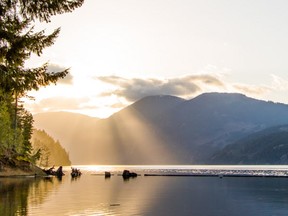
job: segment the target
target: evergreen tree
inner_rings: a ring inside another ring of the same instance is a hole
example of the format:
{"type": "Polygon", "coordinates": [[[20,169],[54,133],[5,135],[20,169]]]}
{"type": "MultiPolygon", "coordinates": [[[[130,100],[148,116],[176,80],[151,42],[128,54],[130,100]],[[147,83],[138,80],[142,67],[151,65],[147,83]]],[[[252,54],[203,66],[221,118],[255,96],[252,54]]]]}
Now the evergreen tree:
{"type": "Polygon", "coordinates": [[[0,154],[9,154],[15,153],[14,157],[18,155],[27,156],[31,151],[31,145],[30,141],[33,121],[31,114],[24,110],[19,108],[18,98],[25,96],[29,90],[37,90],[42,86],[46,86],[52,83],[56,83],[59,79],[63,78],[67,75],[68,70],[52,72],[47,72],[48,63],[44,63],[42,66],[34,68],[25,68],[25,61],[30,58],[31,54],[34,53],[40,56],[45,48],[54,44],[55,40],[59,34],[60,28],[55,29],[51,34],[46,35],[44,30],[35,32],[33,26],[36,20],[48,22],[50,21],[51,16],[64,13],[71,12],[82,5],[85,0],[39,0],[35,1],[19,0],[0,0],[0,93],[0,120],[1,127],[0,136],[5,133],[7,136],[0,137],[0,154]],[[11,144],[11,131],[13,131],[12,140],[13,144],[11,144]]]}
{"type": "MultiPolygon", "coordinates": [[[[2,99],[1,101],[0,99],[0,155],[6,155],[8,150],[12,148],[13,142],[13,131],[11,127],[11,124],[10,115],[8,111],[8,107],[6,101],[2,99]]],[[[3,93],[2,95],[0,90],[1,99],[2,97],[3,99],[3,93]]]]}
{"type": "Polygon", "coordinates": [[[30,113],[26,110],[22,109],[21,112],[21,114],[19,116],[21,132],[23,138],[23,142],[21,147],[20,145],[19,153],[22,157],[27,158],[31,153],[32,149],[31,138],[33,131],[33,117],[31,113],[30,113]]]}
{"type": "Polygon", "coordinates": [[[59,72],[48,73],[47,68],[48,64],[46,63],[40,67],[34,68],[25,68],[24,65],[25,61],[34,53],[40,56],[44,48],[48,47],[54,44],[55,40],[59,34],[60,28],[55,29],[51,34],[45,36],[45,31],[34,32],[34,28],[33,24],[36,19],[48,22],[53,15],[69,12],[82,5],[84,0],[39,0],[35,1],[19,0],[1,0],[0,5],[0,87],[6,92],[11,93],[15,96],[22,96],[28,91],[33,89],[38,91],[39,87],[48,85],[52,83],[56,83],[58,79],[63,78],[67,75],[69,69],[59,72]]]}
{"type": "Polygon", "coordinates": [[[42,167],[49,167],[54,165],[58,166],[59,165],[71,165],[71,161],[70,161],[68,152],[63,148],[59,142],[60,141],[56,141],[49,135],[43,130],[37,130],[35,128],[31,139],[33,147],[34,155],[37,155],[37,152],[41,152],[41,155],[38,155],[39,157],[37,164],[38,165],[42,167]]]}

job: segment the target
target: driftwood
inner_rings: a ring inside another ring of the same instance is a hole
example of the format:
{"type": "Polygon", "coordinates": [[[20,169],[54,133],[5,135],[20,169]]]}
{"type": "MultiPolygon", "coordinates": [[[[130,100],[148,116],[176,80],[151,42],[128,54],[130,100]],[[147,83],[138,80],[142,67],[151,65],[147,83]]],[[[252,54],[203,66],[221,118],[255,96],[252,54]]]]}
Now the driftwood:
{"type": "Polygon", "coordinates": [[[55,172],[54,168],[55,170],[54,166],[48,169],[42,169],[47,175],[51,175],[59,177],[63,177],[61,176],[65,175],[63,171],[63,169],[61,165],[55,172]]]}
{"type": "Polygon", "coordinates": [[[71,167],[71,176],[72,178],[79,177],[83,174],[81,172],[80,169],[75,168],[71,167]]]}

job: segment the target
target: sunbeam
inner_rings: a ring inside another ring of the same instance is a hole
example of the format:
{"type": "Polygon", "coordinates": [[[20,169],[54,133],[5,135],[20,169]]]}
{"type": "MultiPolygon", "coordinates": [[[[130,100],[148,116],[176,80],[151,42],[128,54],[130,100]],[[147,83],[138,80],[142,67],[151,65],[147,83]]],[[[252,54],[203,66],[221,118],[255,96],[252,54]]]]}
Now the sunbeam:
{"type": "Polygon", "coordinates": [[[118,154],[121,154],[122,164],[124,164],[132,161],[136,164],[162,164],[168,161],[173,162],[175,159],[165,146],[164,140],[160,138],[160,134],[152,123],[147,120],[143,115],[132,108],[121,111],[121,115],[114,115],[111,117],[109,122],[110,126],[110,136],[113,137],[114,146],[113,146],[118,154]]]}

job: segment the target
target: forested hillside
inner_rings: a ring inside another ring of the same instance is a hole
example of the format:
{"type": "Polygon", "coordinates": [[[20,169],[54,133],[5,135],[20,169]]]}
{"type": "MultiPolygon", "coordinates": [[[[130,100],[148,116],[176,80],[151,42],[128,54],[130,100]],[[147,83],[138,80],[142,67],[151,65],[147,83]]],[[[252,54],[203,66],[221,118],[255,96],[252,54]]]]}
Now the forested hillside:
{"type": "Polygon", "coordinates": [[[288,164],[288,125],[284,125],[282,126],[272,127],[250,135],[238,141],[227,146],[222,150],[217,153],[211,157],[210,164],[274,164],[288,164]]]}
{"type": "Polygon", "coordinates": [[[56,141],[43,130],[36,130],[36,128],[33,132],[32,138],[31,140],[34,151],[38,151],[40,148],[41,154],[40,158],[37,162],[37,166],[38,165],[42,167],[49,167],[55,165],[55,166],[66,165],[71,165],[71,162],[68,154],[58,141],[56,141]]]}

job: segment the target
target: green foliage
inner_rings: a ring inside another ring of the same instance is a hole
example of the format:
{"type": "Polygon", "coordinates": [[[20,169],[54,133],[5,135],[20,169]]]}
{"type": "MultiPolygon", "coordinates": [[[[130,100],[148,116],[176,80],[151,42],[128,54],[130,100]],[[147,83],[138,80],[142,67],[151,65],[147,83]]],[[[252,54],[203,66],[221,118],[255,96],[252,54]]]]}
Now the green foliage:
{"type": "Polygon", "coordinates": [[[56,82],[67,75],[68,69],[58,72],[47,72],[48,63],[44,63],[42,66],[34,68],[25,68],[25,61],[29,59],[32,53],[40,56],[45,48],[53,45],[60,32],[60,28],[55,29],[52,33],[46,35],[45,30],[34,32],[34,25],[36,20],[48,22],[50,21],[51,16],[64,13],[70,12],[79,7],[83,4],[84,0],[39,0],[35,1],[19,0],[1,0],[0,3],[0,128],[0,157],[9,158],[20,158],[25,160],[29,160],[37,158],[37,154],[32,157],[31,155],[32,146],[30,141],[33,121],[32,115],[19,104],[19,98],[25,96],[29,90],[38,90],[39,88],[56,82]]]}
{"type": "Polygon", "coordinates": [[[12,148],[13,144],[13,135],[14,135],[13,131],[11,127],[11,121],[10,116],[8,111],[8,107],[6,101],[2,100],[0,100],[0,129],[1,127],[0,134],[0,155],[1,155],[5,154],[8,150],[12,148]]]}
{"type": "Polygon", "coordinates": [[[38,32],[34,32],[34,21],[37,19],[41,21],[50,21],[50,17],[57,14],[61,14],[66,12],[70,12],[83,4],[84,0],[39,0],[35,1],[19,0],[2,0],[0,3],[0,65],[0,88],[6,92],[13,94],[15,96],[22,96],[28,91],[33,89],[38,91],[39,87],[48,85],[52,83],[56,83],[58,79],[63,78],[67,75],[68,69],[61,72],[47,72],[47,62],[38,68],[24,68],[25,61],[30,58],[31,54],[34,53],[40,56],[45,48],[53,45],[60,32],[60,28],[55,29],[51,34],[46,35],[44,30],[38,32]]]}
{"type": "Polygon", "coordinates": [[[42,167],[49,167],[54,165],[58,166],[63,165],[71,165],[71,161],[70,161],[68,153],[65,150],[60,144],[59,141],[56,141],[43,130],[37,130],[35,129],[32,136],[32,143],[34,151],[33,153],[35,157],[39,156],[39,160],[37,162],[38,165],[42,167]]]}
{"type": "Polygon", "coordinates": [[[21,133],[23,137],[22,149],[21,147],[20,150],[20,154],[24,156],[25,157],[29,157],[30,154],[32,149],[31,141],[30,141],[33,131],[32,124],[33,126],[33,118],[32,114],[27,111],[23,109],[20,113],[19,116],[19,121],[20,127],[16,127],[19,128],[21,128],[21,133]]]}
{"type": "Polygon", "coordinates": [[[20,153],[23,143],[23,136],[21,130],[21,128],[13,128],[12,125],[12,121],[11,114],[9,111],[11,107],[10,100],[8,96],[4,94],[0,91],[0,126],[1,130],[0,131],[0,156],[4,155],[7,158],[11,158],[15,157],[20,153]]]}
{"type": "Polygon", "coordinates": [[[53,45],[60,32],[60,28],[55,29],[51,34],[45,36],[45,31],[34,32],[33,19],[38,18],[48,21],[50,16],[58,13],[69,12],[69,7],[71,12],[76,6],[80,6],[82,1],[50,1],[47,5],[47,1],[4,0],[0,2],[0,19],[1,23],[0,28],[0,87],[6,92],[8,92],[22,96],[28,91],[33,89],[38,90],[40,86],[45,86],[51,83],[56,83],[58,79],[63,78],[67,75],[68,69],[61,72],[57,72],[47,73],[47,62],[38,68],[24,68],[25,61],[34,53],[40,56],[45,48],[53,45]],[[66,4],[71,4],[70,7],[66,4]]]}

